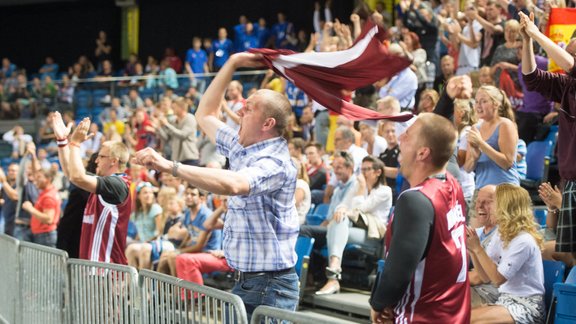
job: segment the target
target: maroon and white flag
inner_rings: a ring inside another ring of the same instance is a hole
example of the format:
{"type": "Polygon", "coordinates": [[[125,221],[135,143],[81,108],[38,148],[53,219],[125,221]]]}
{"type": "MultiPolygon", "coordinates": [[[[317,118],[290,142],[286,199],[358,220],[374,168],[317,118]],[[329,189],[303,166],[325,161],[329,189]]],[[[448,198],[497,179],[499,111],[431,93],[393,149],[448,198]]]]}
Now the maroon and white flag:
{"type": "Polygon", "coordinates": [[[391,77],[411,64],[410,60],[389,53],[386,46],[382,43],[386,36],[384,30],[379,26],[367,21],[362,33],[351,48],[342,51],[332,52],[322,52],[296,53],[290,50],[250,49],[251,53],[262,54],[266,65],[278,74],[291,81],[312,99],[327,108],[352,120],[367,120],[387,119],[395,121],[405,121],[413,117],[411,113],[394,116],[389,116],[381,114],[373,110],[361,107],[342,99],[342,90],[354,90],[382,79],[391,77]]]}

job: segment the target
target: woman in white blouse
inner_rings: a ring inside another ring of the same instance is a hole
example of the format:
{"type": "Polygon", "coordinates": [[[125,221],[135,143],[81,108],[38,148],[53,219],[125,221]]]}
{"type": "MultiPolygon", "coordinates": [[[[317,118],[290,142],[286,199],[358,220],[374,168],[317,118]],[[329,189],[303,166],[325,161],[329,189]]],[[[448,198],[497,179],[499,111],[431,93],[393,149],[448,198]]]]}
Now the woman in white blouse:
{"type": "MultiPolygon", "coordinates": [[[[344,217],[341,222],[332,222],[328,227],[327,236],[341,239],[327,241],[339,246],[328,249],[334,251],[343,251],[347,243],[362,244],[366,243],[367,239],[383,239],[392,205],[392,189],[386,185],[383,162],[371,155],[367,155],[362,161],[361,174],[357,176],[356,192],[349,206],[338,206],[338,210],[345,213],[348,217],[344,217]]],[[[331,257],[326,272],[328,280],[322,289],[316,292],[317,295],[332,294],[338,292],[340,288],[338,281],[341,277],[341,258],[331,257]]]]}

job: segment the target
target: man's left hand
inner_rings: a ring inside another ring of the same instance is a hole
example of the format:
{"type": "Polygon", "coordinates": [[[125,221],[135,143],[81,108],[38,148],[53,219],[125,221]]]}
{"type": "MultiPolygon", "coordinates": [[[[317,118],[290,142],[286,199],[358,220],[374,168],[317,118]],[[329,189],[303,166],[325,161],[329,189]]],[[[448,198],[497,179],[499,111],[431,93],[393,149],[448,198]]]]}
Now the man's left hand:
{"type": "Polygon", "coordinates": [[[87,140],[95,135],[96,134],[88,134],[89,129],[91,123],[90,118],[86,117],[80,122],[72,134],[69,141],[79,144],[87,140]]]}

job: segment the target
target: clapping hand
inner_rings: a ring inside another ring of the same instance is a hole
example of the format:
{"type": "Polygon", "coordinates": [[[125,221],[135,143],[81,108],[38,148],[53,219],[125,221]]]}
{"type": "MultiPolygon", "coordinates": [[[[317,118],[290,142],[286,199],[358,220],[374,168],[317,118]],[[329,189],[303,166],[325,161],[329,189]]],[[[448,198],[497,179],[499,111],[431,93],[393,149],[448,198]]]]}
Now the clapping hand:
{"type": "Polygon", "coordinates": [[[55,112],[55,113],[49,116],[48,118],[48,122],[55,135],[56,139],[67,139],[71,131],[71,126],[66,126],[64,122],[60,113],[59,112],[55,112]]]}
{"type": "Polygon", "coordinates": [[[95,135],[96,134],[88,134],[91,122],[90,123],[90,118],[86,117],[80,122],[72,134],[70,140],[72,142],[79,144],[89,139],[95,135]]]}

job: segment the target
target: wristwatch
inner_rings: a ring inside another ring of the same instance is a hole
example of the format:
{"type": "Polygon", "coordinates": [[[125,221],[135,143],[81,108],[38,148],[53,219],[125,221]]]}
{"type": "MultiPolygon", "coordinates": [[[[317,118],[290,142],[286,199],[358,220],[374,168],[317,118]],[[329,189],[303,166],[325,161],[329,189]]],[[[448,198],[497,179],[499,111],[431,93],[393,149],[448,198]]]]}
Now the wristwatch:
{"type": "Polygon", "coordinates": [[[181,163],[177,161],[173,161],[172,174],[175,177],[177,177],[178,169],[181,164],[181,163]]]}

